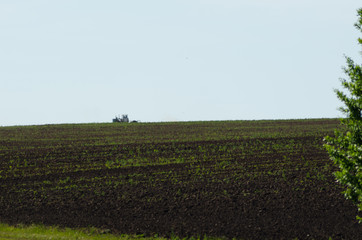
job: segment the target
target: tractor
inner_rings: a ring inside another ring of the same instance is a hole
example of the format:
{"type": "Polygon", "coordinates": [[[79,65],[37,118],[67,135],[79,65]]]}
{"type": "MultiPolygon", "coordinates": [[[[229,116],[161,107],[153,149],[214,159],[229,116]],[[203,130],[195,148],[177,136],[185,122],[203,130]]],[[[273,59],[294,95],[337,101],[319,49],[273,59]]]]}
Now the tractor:
{"type": "Polygon", "coordinates": [[[122,115],[122,119],[119,115],[117,118],[117,116],[113,119],[113,123],[118,123],[116,122],[121,123],[129,123],[129,119],[127,114],[123,114],[125,115],[122,115]]]}

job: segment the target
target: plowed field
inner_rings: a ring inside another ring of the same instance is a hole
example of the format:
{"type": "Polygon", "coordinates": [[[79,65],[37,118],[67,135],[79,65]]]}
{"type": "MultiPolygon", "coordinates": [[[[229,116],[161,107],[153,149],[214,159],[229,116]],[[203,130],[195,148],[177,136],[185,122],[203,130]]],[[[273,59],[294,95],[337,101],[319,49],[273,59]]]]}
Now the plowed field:
{"type": "Polygon", "coordinates": [[[252,121],[116,124],[80,124],[7,127],[0,127],[0,222],[15,224],[37,223],[70,227],[87,227],[92,226],[108,230],[114,233],[122,233],[167,236],[207,236],[248,239],[334,239],[362,239],[362,226],[356,222],[357,208],[341,194],[342,188],[336,183],[332,174],[334,167],[322,145],[324,136],[333,134],[333,130],[339,126],[339,121],[334,119],[315,119],[309,120],[252,121]]]}

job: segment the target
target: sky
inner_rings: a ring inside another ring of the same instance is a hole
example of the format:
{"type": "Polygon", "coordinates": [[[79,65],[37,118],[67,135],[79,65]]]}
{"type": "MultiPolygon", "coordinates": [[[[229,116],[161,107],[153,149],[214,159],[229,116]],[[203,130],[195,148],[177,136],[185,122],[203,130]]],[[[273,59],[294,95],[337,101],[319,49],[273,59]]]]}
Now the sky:
{"type": "Polygon", "coordinates": [[[345,64],[345,55],[350,56],[356,63],[361,64],[361,49],[356,40],[361,34],[353,25],[357,20],[357,9],[362,7],[359,0],[155,0],[0,0],[0,126],[70,123],[111,122],[115,115],[128,114],[130,119],[144,122],[232,120],[331,118],[344,116],[337,109],[342,105],[332,89],[341,89],[340,78],[345,78],[342,68],[345,64]]]}

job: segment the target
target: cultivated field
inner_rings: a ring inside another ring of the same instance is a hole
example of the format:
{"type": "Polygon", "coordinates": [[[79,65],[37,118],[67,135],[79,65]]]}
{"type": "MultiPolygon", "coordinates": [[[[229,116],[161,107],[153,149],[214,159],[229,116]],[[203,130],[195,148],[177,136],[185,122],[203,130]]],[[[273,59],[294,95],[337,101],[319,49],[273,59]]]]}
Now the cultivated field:
{"type": "Polygon", "coordinates": [[[203,236],[251,239],[329,239],[361,239],[362,227],[356,220],[357,208],[340,194],[341,188],[332,176],[333,166],[322,146],[324,136],[333,134],[333,130],[339,126],[339,121],[334,119],[315,119],[309,120],[193,122],[173,123],[99,124],[78,124],[17,127],[0,127],[0,222],[12,224],[38,223],[68,227],[95,227],[103,229],[107,232],[167,236],[203,236]]]}

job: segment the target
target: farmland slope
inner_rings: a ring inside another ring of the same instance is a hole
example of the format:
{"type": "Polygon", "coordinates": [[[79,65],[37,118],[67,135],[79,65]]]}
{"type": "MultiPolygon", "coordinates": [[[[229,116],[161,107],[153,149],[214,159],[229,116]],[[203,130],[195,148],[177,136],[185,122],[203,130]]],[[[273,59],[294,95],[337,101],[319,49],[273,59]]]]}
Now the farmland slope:
{"type": "Polygon", "coordinates": [[[173,234],[181,237],[206,235],[220,237],[251,239],[325,239],[329,237],[336,239],[358,239],[362,234],[362,229],[355,219],[357,211],[355,206],[343,198],[340,186],[336,184],[332,173],[334,168],[322,146],[324,136],[333,134],[333,129],[340,127],[337,119],[312,119],[307,120],[253,121],[233,121],[121,124],[77,124],[7,127],[0,127],[0,222],[12,224],[21,223],[25,224],[36,223],[69,227],[86,227],[91,226],[108,230],[114,233],[139,234],[169,236],[173,234]]]}

